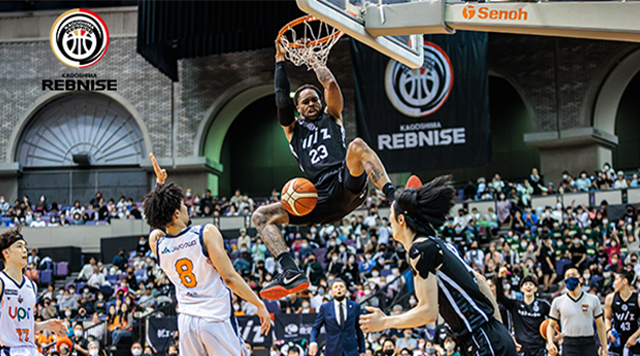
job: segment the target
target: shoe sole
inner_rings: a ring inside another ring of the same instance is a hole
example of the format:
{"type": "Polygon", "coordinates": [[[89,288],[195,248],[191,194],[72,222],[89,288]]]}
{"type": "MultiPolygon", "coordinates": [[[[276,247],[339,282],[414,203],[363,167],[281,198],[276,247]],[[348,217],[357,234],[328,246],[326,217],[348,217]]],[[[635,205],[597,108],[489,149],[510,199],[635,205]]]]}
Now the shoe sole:
{"type": "Polygon", "coordinates": [[[270,301],[282,299],[290,294],[301,292],[307,290],[310,285],[310,282],[304,282],[296,286],[291,289],[287,289],[281,286],[277,286],[266,290],[263,289],[260,293],[260,296],[265,299],[270,301]]]}

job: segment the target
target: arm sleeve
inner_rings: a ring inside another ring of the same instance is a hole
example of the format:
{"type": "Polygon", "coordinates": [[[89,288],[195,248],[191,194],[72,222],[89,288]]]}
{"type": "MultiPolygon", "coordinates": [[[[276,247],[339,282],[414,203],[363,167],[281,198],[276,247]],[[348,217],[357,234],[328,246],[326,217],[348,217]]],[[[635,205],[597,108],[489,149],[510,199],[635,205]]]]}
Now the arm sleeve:
{"type": "Polygon", "coordinates": [[[443,252],[440,246],[432,239],[429,239],[424,241],[418,242],[413,244],[410,251],[410,256],[413,268],[414,268],[414,274],[419,274],[422,278],[426,280],[430,273],[435,274],[438,269],[442,266],[443,260],[443,252]]]}
{"type": "Polygon", "coordinates": [[[295,120],[293,104],[290,95],[290,85],[285,62],[281,61],[276,63],[274,83],[275,87],[275,94],[278,118],[281,125],[284,126],[290,126],[295,120]]]}

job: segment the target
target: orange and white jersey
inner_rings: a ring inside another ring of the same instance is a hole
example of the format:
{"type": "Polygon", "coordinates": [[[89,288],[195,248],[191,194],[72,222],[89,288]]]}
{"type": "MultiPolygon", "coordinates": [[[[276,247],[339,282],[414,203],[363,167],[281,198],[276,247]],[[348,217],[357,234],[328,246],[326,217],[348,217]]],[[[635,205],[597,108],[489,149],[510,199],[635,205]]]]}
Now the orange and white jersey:
{"type": "Polygon", "coordinates": [[[203,234],[205,225],[189,227],[176,236],[167,235],[158,239],[156,246],[156,254],[159,265],[171,281],[176,286],[179,313],[200,317],[213,322],[228,320],[233,314],[232,293],[224,283],[220,275],[210,262],[203,240],[203,234]]]}
{"type": "Polygon", "coordinates": [[[36,289],[35,283],[24,275],[21,286],[3,271],[0,271],[0,282],[3,288],[0,307],[0,345],[4,347],[13,348],[35,348],[34,322],[34,310],[37,302],[36,289]]]}

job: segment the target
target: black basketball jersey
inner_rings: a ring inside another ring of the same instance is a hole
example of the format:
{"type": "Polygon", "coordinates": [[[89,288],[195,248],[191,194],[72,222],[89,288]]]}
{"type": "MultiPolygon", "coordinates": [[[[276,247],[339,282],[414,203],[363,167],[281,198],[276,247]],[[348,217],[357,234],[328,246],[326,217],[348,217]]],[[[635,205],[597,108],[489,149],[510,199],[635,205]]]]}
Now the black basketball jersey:
{"type": "Polygon", "coordinates": [[[544,347],[546,341],[542,337],[539,331],[540,324],[546,319],[550,312],[551,306],[547,301],[536,298],[531,304],[527,304],[523,301],[515,300],[505,297],[502,285],[502,279],[497,284],[497,296],[498,302],[502,304],[510,312],[516,339],[521,345],[544,347]]]}
{"type": "MultiPolygon", "coordinates": [[[[638,330],[638,318],[640,315],[640,308],[638,305],[638,294],[634,291],[626,302],[623,300],[618,292],[615,292],[612,304],[612,322],[613,326],[617,331],[620,337],[621,345],[624,345],[633,333],[638,330]]],[[[637,344],[634,348],[638,348],[637,344]]]]}
{"type": "Polygon", "coordinates": [[[328,114],[323,113],[315,120],[308,120],[304,118],[297,119],[292,137],[290,143],[290,149],[297,160],[301,169],[309,179],[315,184],[323,173],[339,169],[344,163],[346,156],[346,149],[344,128],[336,123],[328,114]]]}
{"type": "MultiPolygon", "coordinates": [[[[463,336],[477,329],[492,318],[494,311],[492,303],[480,290],[472,269],[462,260],[454,246],[438,238],[429,237],[425,240],[413,243],[409,255],[412,260],[417,259],[416,270],[412,270],[414,274],[419,274],[424,280],[431,274],[435,274],[437,279],[439,312],[456,337],[463,336]]],[[[416,235],[416,240],[421,237],[416,235]]]]}

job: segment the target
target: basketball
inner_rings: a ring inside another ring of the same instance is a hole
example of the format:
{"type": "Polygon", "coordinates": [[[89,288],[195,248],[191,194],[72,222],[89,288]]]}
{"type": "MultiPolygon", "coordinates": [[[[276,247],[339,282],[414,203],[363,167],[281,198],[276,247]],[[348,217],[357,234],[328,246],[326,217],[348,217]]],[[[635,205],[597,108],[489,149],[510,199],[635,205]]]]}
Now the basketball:
{"type": "Polygon", "coordinates": [[[286,210],[291,214],[297,216],[304,216],[310,213],[315,207],[317,203],[317,191],[315,187],[308,179],[302,178],[294,178],[287,182],[281,191],[282,203],[286,210]]]}
{"type": "MultiPolygon", "coordinates": [[[[546,340],[547,338],[546,333],[547,327],[550,321],[550,319],[546,319],[540,324],[539,331],[542,337],[546,340]]],[[[555,327],[556,334],[560,332],[560,328],[558,324],[556,324],[556,329],[555,327]]]]}

